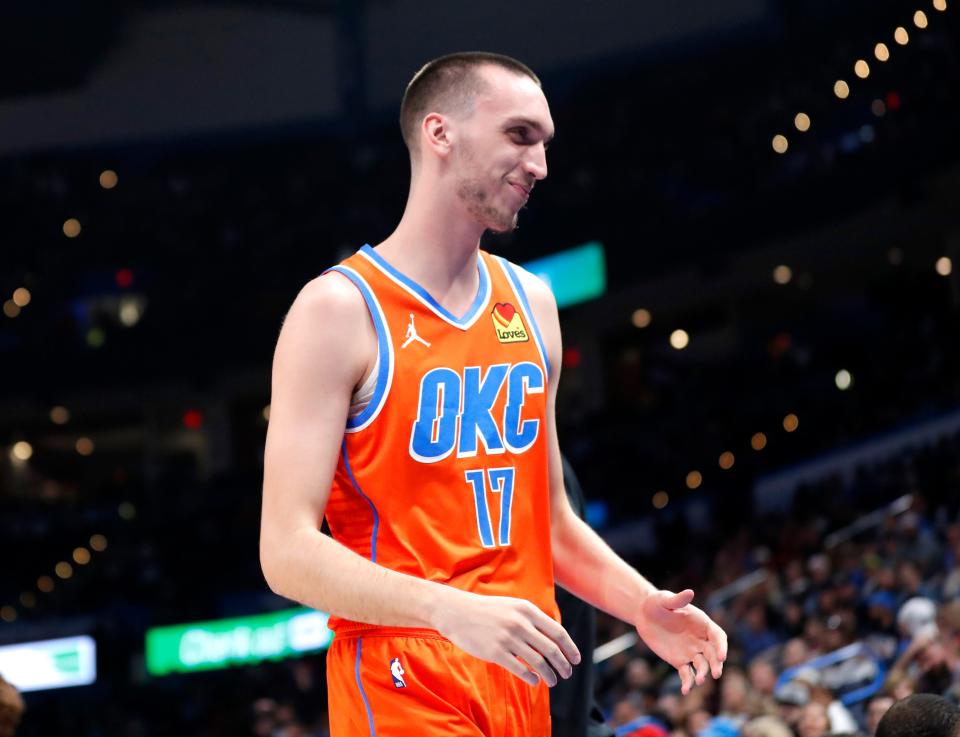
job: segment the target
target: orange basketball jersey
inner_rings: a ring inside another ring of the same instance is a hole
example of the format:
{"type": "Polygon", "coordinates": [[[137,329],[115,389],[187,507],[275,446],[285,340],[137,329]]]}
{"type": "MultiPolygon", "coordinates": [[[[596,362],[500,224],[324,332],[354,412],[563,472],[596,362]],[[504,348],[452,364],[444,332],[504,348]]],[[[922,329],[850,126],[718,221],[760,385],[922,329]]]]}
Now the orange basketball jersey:
{"type": "MultiPolygon", "coordinates": [[[[390,569],[482,594],[513,596],[529,600],[555,619],[560,619],[554,598],[551,548],[546,415],[548,363],[545,348],[516,271],[507,261],[481,251],[478,259],[479,287],[475,300],[464,316],[455,316],[367,245],[333,269],[352,281],[365,299],[378,336],[378,357],[373,388],[366,405],[349,419],[326,513],[332,536],[352,550],[390,569]]],[[[333,617],[330,626],[339,633],[364,627],[333,617]]]]}

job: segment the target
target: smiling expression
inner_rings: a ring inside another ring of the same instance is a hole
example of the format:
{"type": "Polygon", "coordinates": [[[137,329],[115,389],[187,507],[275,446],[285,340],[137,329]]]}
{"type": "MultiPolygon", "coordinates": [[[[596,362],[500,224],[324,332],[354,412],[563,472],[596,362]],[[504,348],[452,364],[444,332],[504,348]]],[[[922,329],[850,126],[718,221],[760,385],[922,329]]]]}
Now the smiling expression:
{"type": "Polygon", "coordinates": [[[484,227],[495,232],[505,232],[516,228],[519,210],[525,205],[536,182],[547,177],[546,149],[553,135],[554,127],[545,96],[539,86],[530,78],[499,67],[486,66],[478,70],[488,84],[478,95],[471,114],[457,121],[451,154],[456,195],[471,217],[484,227]]]}

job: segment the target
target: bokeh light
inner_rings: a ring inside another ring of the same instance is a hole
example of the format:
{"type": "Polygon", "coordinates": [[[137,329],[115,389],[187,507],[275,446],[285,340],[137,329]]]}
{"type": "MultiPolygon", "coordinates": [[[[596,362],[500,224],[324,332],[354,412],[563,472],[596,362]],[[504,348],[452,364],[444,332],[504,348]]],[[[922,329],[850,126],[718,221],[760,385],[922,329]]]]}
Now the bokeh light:
{"type": "Polygon", "coordinates": [[[835,376],[835,383],[838,389],[844,391],[850,388],[853,378],[850,372],[845,369],[840,369],[835,376]]]}
{"type": "Polygon", "coordinates": [[[793,274],[792,269],[786,265],[778,265],[773,271],[773,280],[780,285],[786,285],[791,281],[793,274]]]}
{"type": "Polygon", "coordinates": [[[62,229],[64,234],[69,238],[76,238],[80,233],[82,228],[80,222],[75,218],[70,218],[63,223],[62,229]]]}
{"type": "Polygon", "coordinates": [[[638,328],[646,328],[651,324],[652,318],[650,311],[644,308],[639,308],[632,313],[631,321],[634,326],[638,328]]]}
{"type": "Polygon", "coordinates": [[[20,461],[27,461],[33,456],[33,447],[28,441],[18,441],[12,446],[11,453],[12,457],[20,461]]]}
{"type": "Polygon", "coordinates": [[[29,290],[23,287],[20,287],[15,290],[12,297],[13,302],[19,307],[25,307],[30,303],[32,296],[29,290]]]}
{"type": "Polygon", "coordinates": [[[138,323],[141,317],[141,309],[138,300],[134,298],[126,297],[121,300],[119,308],[119,321],[126,327],[132,327],[138,323]]]}

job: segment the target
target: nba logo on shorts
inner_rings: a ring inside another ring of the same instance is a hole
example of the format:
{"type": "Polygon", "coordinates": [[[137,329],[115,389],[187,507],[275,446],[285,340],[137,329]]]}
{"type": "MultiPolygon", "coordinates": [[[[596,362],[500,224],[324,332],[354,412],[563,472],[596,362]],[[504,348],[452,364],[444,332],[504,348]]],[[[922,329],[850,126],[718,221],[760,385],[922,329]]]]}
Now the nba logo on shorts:
{"type": "Polygon", "coordinates": [[[395,687],[400,688],[407,687],[403,677],[404,673],[403,667],[400,663],[399,658],[394,658],[390,663],[390,669],[395,687]]]}

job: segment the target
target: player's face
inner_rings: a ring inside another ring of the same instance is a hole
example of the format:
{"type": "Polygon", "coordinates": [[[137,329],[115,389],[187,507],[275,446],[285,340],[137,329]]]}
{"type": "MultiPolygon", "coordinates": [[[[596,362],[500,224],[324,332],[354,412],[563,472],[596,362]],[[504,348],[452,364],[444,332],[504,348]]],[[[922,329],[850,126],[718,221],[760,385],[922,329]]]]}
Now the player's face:
{"type": "Polygon", "coordinates": [[[480,70],[489,83],[490,89],[478,97],[473,114],[460,123],[458,142],[454,149],[456,193],[470,215],[486,228],[495,232],[505,232],[516,228],[518,212],[525,205],[536,182],[547,176],[546,147],[553,135],[554,127],[545,96],[532,79],[497,67],[488,67],[480,70]]]}

